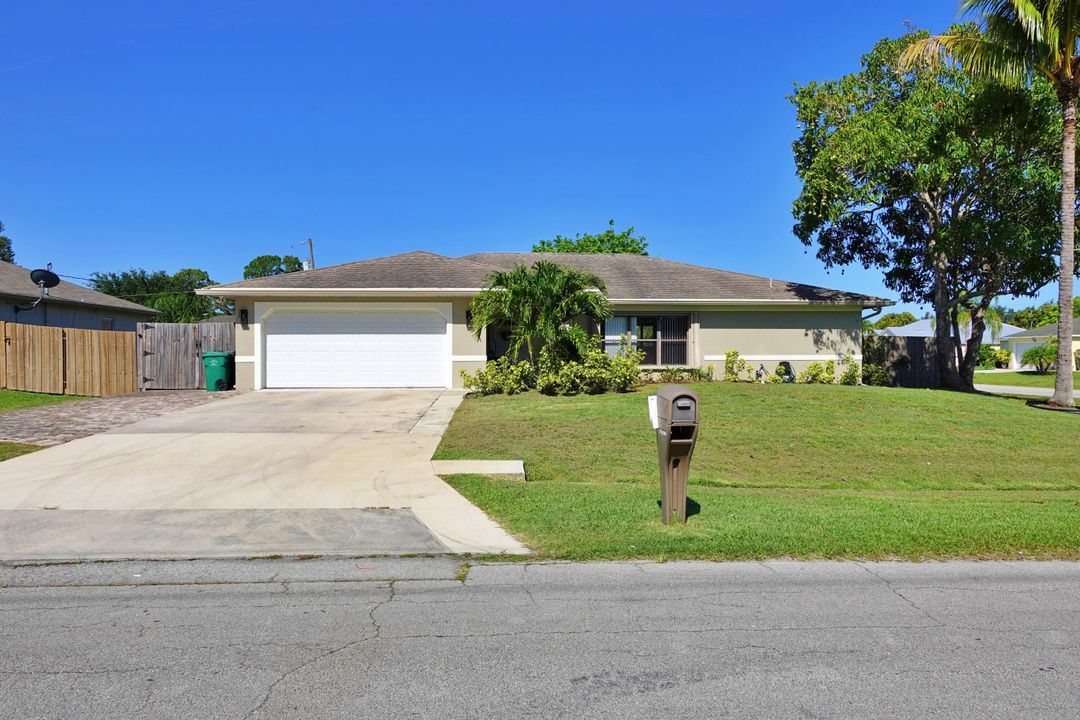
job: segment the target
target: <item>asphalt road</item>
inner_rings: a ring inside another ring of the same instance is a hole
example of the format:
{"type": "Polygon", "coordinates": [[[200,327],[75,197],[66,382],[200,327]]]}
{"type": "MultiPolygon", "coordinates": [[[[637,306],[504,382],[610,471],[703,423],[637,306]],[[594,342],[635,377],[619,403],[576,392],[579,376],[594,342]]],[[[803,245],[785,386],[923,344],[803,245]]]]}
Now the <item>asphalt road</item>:
{"type": "Polygon", "coordinates": [[[517,564],[476,566],[459,582],[459,560],[439,557],[394,560],[141,562],[0,569],[0,690],[0,716],[7,718],[506,718],[1077,718],[1080,709],[1080,563],[815,563],[517,564]]]}

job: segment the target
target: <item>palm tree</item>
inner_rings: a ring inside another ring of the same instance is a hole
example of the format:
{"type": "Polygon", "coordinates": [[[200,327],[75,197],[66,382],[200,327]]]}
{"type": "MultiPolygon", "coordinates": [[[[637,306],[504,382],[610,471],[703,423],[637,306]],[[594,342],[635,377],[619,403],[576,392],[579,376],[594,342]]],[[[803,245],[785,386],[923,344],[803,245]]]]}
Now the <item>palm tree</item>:
{"type": "Polygon", "coordinates": [[[1060,273],[1059,281],[1058,368],[1051,404],[1066,407],[1074,406],[1071,366],[1073,276],[1074,272],[1076,116],[1078,91],[1080,87],[1080,57],[1077,53],[1077,42],[1080,37],[1080,0],[961,0],[960,9],[963,14],[975,13],[981,17],[982,33],[976,36],[954,34],[934,36],[915,43],[903,52],[901,64],[910,68],[920,62],[940,63],[950,56],[970,73],[995,79],[1006,84],[1017,85],[1029,82],[1033,76],[1043,76],[1054,86],[1063,114],[1060,273]]]}
{"type": "Polygon", "coordinates": [[[583,316],[606,318],[611,316],[611,308],[606,296],[606,287],[602,279],[591,273],[542,260],[529,267],[521,263],[510,270],[493,273],[488,279],[487,286],[472,299],[471,307],[473,335],[478,339],[486,325],[507,324],[511,329],[511,354],[516,356],[525,347],[530,360],[535,363],[542,347],[554,345],[562,339],[571,337],[570,329],[575,319],[583,316]]]}

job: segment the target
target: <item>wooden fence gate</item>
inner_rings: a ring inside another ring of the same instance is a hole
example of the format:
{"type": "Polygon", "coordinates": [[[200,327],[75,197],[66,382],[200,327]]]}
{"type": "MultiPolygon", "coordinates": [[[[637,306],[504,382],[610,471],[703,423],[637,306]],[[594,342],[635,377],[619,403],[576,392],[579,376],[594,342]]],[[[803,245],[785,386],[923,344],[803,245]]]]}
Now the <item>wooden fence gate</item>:
{"type": "Polygon", "coordinates": [[[3,322],[0,329],[3,340],[0,344],[0,385],[8,389],[43,393],[97,396],[119,395],[136,391],[135,364],[135,334],[130,332],[72,329],[3,322]]]}
{"type": "Polygon", "coordinates": [[[940,388],[940,375],[936,359],[934,338],[922,337],[886,337],[885,367],[891,371],[897,385],[901,387],[918,388],[940,388]]]}
{"type": "Polygon", "coordinates": [[[235,347],[235,326],[232,322],[213,323],[140,323],[136,326],[139,390],[174,389],[200,389],[204,387],[204,372],[201,351],[233,351],[235,347]]]}

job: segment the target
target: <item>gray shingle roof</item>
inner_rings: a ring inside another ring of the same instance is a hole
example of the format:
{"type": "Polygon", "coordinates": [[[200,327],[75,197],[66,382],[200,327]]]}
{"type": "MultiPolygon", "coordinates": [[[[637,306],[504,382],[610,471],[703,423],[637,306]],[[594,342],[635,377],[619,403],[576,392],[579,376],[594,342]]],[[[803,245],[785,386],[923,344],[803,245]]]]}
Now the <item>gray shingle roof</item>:
{"type": "Polygon", "coordinates": [[[593,272],[605,281],[611,300],[764,301],[848,303],[872,306],[893,304],[889,300],[802,284],[704,267],[639,255],[535,253],[481,253],[455,258],[419,251],[311,270],[236,282],[205,289],[200,293],[229,296],[229,290],[255,290],[352,289],[367,290],[390,289],[439,289],[464,291],[482,288],[491,272],[509,269],[518,264],[546,260],[593,272]]]}
{"type": "Polygon", "coordinates": [[[423,251],[407,253],[353,262],[310,270],[235,282],[206,289],[213,292],[238,288],[292,289],[315,288],[322,289],[343,288],[373,289],[386,288],[430,289],[434,288],[457,289],[477,289],[483,287],[486,278],[495,268],[423,251]]]}
{"type": "Polygon", "coordinates": [[[797,301],[865,304],[870,305],[893,304],[885,299],[780,280],[693,265],[654,257],[624,254],[518,253],[478,253],[462,258],[506,269],[520,263],[530,264],[538,260],[548,260],[594,273],[604,279],[611,300],[670,300],[675,299],[698,300],[797,301]]]}
{"type": "MultiPolygon", "coordinates": [[[[49,290],[47,302],[59,303],[124,311],[151,316],[159,313],[154,309],[61,280],[59,285],[49,290]]],[[[30,279],[30,270],[17,265],[0,261],[0,295],[28,304],[38,300],[41,291],[30,279]]]]}
{"type": "MultiPolygon", "coordinates": [[[[1021,338],[1033,338],[1056,337],[1058,332],[1058,323],[1053,323],[1009,335],[1006,339],[1011,340],[1021,338]]],[[[1074,318],[1074,337],[1080,334],[1080,318],[1074,318]]]]}

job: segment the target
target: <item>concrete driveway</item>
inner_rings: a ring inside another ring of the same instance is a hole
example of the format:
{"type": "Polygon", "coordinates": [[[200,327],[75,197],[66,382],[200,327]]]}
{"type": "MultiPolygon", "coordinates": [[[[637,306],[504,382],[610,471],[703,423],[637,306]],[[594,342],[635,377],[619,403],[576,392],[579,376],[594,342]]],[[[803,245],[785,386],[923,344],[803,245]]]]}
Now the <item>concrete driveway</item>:
{"type": "Polygon", "coordinates": [[[435,390],[330,390],[322,391],[263,391],[161,416],[0,463],[0,557],[156,557],[302,553],[335,554],[393,552],[523,552],[523,546],[431,472],[430,458],[461,397],[461,392],[435,390]],[[364,508],[390,508],[378,515],[364,508]]]}

